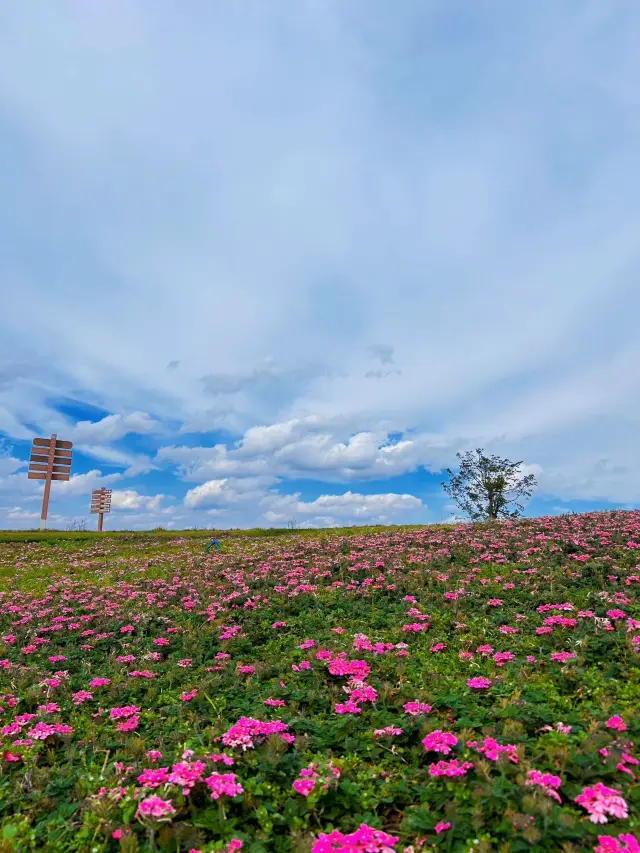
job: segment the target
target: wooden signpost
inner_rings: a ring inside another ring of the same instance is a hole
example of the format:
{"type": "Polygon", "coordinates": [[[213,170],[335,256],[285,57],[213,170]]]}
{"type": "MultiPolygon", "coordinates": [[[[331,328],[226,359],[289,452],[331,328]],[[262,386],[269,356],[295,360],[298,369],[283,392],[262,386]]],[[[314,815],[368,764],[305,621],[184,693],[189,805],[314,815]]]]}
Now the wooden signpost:
{"type": "Polygon", "coordinates": [[[111,502],[112,490],[103,487],[92,492],[91,513],[98,514],[98,531],[103,532],[103,519],[104,513],[109,513],[111,508],[111,502]]]}
{"type": "Polygon", "coordinates": [[[41,515],[40,528],[45,530],[52,481],[69,481],[72,458],[72,442],[59,440],[54,433],[50,438],[34,438],[32,445],[27,479],[44,480],[44,489],[41,515]]]}

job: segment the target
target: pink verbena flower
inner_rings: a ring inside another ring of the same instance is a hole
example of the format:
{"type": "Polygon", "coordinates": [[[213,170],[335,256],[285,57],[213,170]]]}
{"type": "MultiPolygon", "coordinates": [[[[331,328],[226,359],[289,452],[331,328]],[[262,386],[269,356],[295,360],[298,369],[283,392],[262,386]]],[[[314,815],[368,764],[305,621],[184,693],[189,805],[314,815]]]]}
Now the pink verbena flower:
{"type": "Polygon", "coordinates": [[[617,731],[622,732],[627,730],[627,726],[619,715],[615,715],[610,718],[605,723],[606,727],[617,731]]]}
{"type": "Polygon", "coordinates": [[[350,700],[345,703],[341,704],[336,704],[334,710],[336,714],[358,714],[362,712],[362,709],[354,701],[350,700]]]}
{"type": "Polygon", "coordinates": [[[458,740],[453,734],[439,730],[435,730],[421,741],[426,752],[432,751],[441,753],[446,755],[450,753],[453,746],[457,745],[458,740]]]}
{"type": "Polygon", "coordinates": [[[292,786],[296,792],[306,797],[312,792],[315,786],[315,778],[299,778],[294,781],[292,786]]]}
{"type": "Polygon", "coordinates": [[[563,652],[551,653],[551,660],[560,662],[564,662],[563,663],[576,658],[576,655],[577,654],[565,651],[561,651],[563,652]]]}
{"type": "Polygon", "coordinates": [[[158,796],[152,795],[140,801],[137,812],[138,817],[149,818],[158,821],[171,818],[176,812],[170,800],[164,800],[158,796]]]}
{"type": "Polygon", "coordinates": [[[547,773],[543,773],[536,770],[530,770],[525,784],[529,786],[535,785],[540,787],[546,794],[559,802],[562,801],[556,790],[562,785],[560,777],[547,773]]]}
{"type": "Polygon", "coordinates": [[[354,833],[345,835],[338,830],[334,830],[330,833],[320,835],[312,848],[312,853],[394,853],[399,838],[388,834],[380,830],[376,830],[363,823],[354,833]]]}
{"type": "Polygon", "coordinates": [[[196,783],[200,782],[206,769],[206,764],[202,761],[197,760],[193,762],[185,761],[173,764],[168,780],[170,783],[181,787],[183,795],[188,795],[196,783]]]}
{"type": "Polygon", "coordinates": [[[72,698],[74,705],[78,706],[89,700],[93,699],[93,694],[90,692],[85,690],[81,690],[77,692],[72,694],[72,698]]]}
{"type": "Polygon", "coordinates": [[[622,833],[616,838],[612,836],[598,836],[599,845],[594,849],[594,853],[640,853],[640,843],[633,834],[622,833]]]}
{"type": "Polygon", "coordinates": [[[415,716],[427,714],[431,711],[432,707],[428,704],[415,701],[411,701],[403,704],[403,709],[408,715],[415,716]]]}
{"type": "Polygon", "coordinates": [[[397,736],[403,734],[404,729],[392,726],[388,726],[381,729],[374,730],[374,737],[378,738],[384,736],[397,736]]]}
{"type": "Polygon", "coordinates": [[[153,769],[155,768],[145,769],[137,778],[138,782],[144,787],[151,788],[158,788],[169,781],[169,771],[167,767],[153,769]]]}
{"type": "Polygon", "coordinates": [[[454,777],[466,775],[469,769],[473,768],[473,762],[461,762],[456,759],[452,759],[447,761],[443,760],[430,764],[429,769],[430,776],[435,777],[443,776],[454,777]]]}
{"type": "Polygon", "coordinates": [[[607,823],[607,815],[622,819],[628,818],[628,807],[626,802],[619,792],[598,782],[592,787],[585,787],[581,794],[576,797],[574,801],[588,812],[591,823],[607,823]]]}
{"type": "Polygon", "coordinates": [[[254,748],[254,743],[255,739],[263,739],[272,734],[279,734],[282,739],[286,739],[286,731],[289,726],[278,720],[265,722],[250,718],[245,717],[241,717],[227,732],[222,735],[222,743],[226,746],[236,746],[241,747],[243,751],[249,748],[254,748]]]}
{"type": "Polygon", "coordinates": [[[481,676],[477,676],[467,680],[467,686],[473,689],[482,689],[490,687],[492,683],[491,679],[481,676]]]}
{"type": "Polygon", "coordinates": [[[451,828],[452,823],[440,821],[435,825],[434,830],[437,835],[451,828]]]}
{"type": "Polygon", "coordinates": [[[355,660],[335,659],[329,662],[328,670],[331,675],[342,676],[352,676],[364,680],[369,675],[370,669],[369,665],[363,660],[355,660]]]}
{"type": "Polygon", "coordinates": [[[519,757],[517,751],[517,747],[513,744],[501,745],[498,741],[491,737],[485,737],[483,743],[476,750],[490,760],[497,761],[501,754],[506,754],[510,761],[516,765],[519,761],[519,757]]]}
{"type": "Polygon", "coordinates": [[[221,774],[213,773],[204,780],[210,790],[212,799],[219,799],[222,795],[233,797],[243,793],[244,789],[240,783],[236,781],[236,774],[221,774]]]}
{"type": "Polygon", "coordinates": [[[96,688],[109,685],[112,681],[110,679],[101,677],[96,677],[89,682],[89,687],[96,688]]]}
{"type": "Polygon", "coordinates": [[[140,713],[141,709],[134,705],[118,707],[112,708],[109,715],[111,719],[124,719],[140,713]]]}

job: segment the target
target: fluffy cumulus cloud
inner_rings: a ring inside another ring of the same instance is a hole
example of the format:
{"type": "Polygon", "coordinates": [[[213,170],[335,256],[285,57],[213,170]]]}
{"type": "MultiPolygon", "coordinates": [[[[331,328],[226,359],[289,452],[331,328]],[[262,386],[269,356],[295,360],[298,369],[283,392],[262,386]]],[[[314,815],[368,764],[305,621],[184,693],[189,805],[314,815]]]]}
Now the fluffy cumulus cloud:
{"type": "Polygon", "coordinates": [[[453,448],[462,445],[462,439],[450,439],[441,435],[419,434],[409,438],[391,441],[387,430],[365,431],[348,436],[348,430],[336,423],[322,423],[317,417],[293,420],[264,427],[252,427],[231,449],[222,443],[211,447],[168,446],[158,451],[157,458],[159,462],[173,464],[185,479],[194,481],[210,479],[213,475],[234,476],[260,476],[285,477],[291,479],[310,478],[326,482],[341,482],[382,480],[422,468],[438,471],[450,457],[453,448]]]}
{"type": "Polygon", "coordinates": [[[158,425],[146,412],[134,412],[128,415],[115,414],[109,415],[96,422],[86,421],[79,421],[70,432],[70,438],[79,444],[94,444],[114,441],[132,433],[141,434],[151,434],[158,425]]]}
{"type": "Polygon", "coordinates": [[[162,493],[152,496],[148,496],[141,494],[134,489],[128,489],[124,490],[112,490],[111,501],[111,510],[138,510],[143,509],[147,512],[153,513],[159,509],[161,501],[165,497],[162,493]]]}
{"type": "MultiPolygon", "coordinates": [[[[299,0],[284,12],[275,4],[195,3],[190,16],[167,3],[80,4],[62,0],[51,7],[6,3],[0,35],[0,156],[11,165],[0,200],[5,250],[0,257],[3,298],[0,320],[0,525],[16,524],[7,513],[39,499],[41,489],[14,460],[26,460],[31,437],[56,433],[75,442],[74,480],[55,486],[52,499],[62,512],[79,512],[91,487],[117,483],[123,494],[166,495],[155,512],[145,503],[122,512],[130,524],[162,523],[162,510],[174,507],[171,523],[200,523],[205,515],[241,526],[290,512],[272,501],[361,496],[372,518],[385,513],[367,494],[420,496],[429,521],[450,513],[436,494],[443,467],[455,466],[457,452],[478,447],[534,466],[549,509],[570,502],[640,505],[640,344],[638,340],[640,185],[636,82],[640,73],[640,5],[541,1],[532,4],[357,0],[299,0]]],[[[343,518],[336,509],[297,510],[308,525],[343,518]]],[[[394,517],[411,520],[407,504],[394,517]]]]}
{"type": "Polygon", "coordinates": [[[297,496],[274,497],[270,502],[271,507],[263,514],[267,521],[277,523],[290,520],[297,520],[297,516],[310,517],[319,525],[350,520],[362,523],[364,520],[374,522],[385,523],[400,515],[413,514],[417,511],[426,509],[421,500],[413,495],[403,494],[382,494],[364,495],[348,491],[341,495],[323,495],[312,501],[303,501],[297,496]]]}

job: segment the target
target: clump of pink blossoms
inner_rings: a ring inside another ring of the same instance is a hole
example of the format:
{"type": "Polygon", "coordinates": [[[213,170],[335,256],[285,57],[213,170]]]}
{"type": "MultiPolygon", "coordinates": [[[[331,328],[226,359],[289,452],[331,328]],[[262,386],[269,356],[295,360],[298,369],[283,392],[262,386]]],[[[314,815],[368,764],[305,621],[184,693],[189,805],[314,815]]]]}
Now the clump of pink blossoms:
{"type": "Polygon", "coordinates": [[[428,714],[433,707],[425,703],[421,703],[416,701],[412,701],[404,704],[403,709],[405,713],[412,716],[416,716],[424,714],[428,714]]]}
{"type": "Polygon", "coordinates": [[[353,833],[345,835],[337,829],[328,834],[321,834],[313,846],[312,853],[394,853],[399,838],[388,834],[380,830],[376,830],[364,823],[353,833]]]}
{"type": "Polygon", "coordinates": [[[640,844],[633,834],[622,833],[618,837],[610,836],[598,836],[598,846],[594,848],[594,853],[640,853],[640,844]]]}
{"type": "Polygon", "coordinates": [[[452,747],[458,744],[458,740],[453,734],[439,730],[435,730],[422,740],[422,744],[426,752],[432,751],[441,753],[447,755],[452,751],[452,747]]]}
{"type": "Polygon", "coordinates": [[[615,715],[607,720],[605,724],[607,728],[612,729],[616,731],[622,732],[627,730],[627,726],[622,718],[618,715],[615,715]]]}
{"type": "Polygon", "coordinates": [[[466,775],[467,771],[473,768],[473,762],[462,762],[455,759],[447,761],[443,760],[430,764],[429,769],[430,776],[437,777],[442,776],[453,777],[466,775]]]}
{"type": "Polygon", "coordinates": [[[331,675],[342,676],[350,676],[364,680],[369,675],[370,669],[365,660],[347,660],[340,658],[336,658],[329,663],[328,671],[331,675]]]}
{"type": "Polygon", "coordinates": [[[224,774],[213,773],[204,780],[210,791],[212,799],[218,799],[224,795],[232,797],[242,794],[244,789],[240,783],[236,781],[237,777],[234,773],[224,774]]]}
{"type": "Polygon", "coordinates": [[[529,786],[535,785],[540,787],[546,794],[561,803],[561,799],[557,791],[562,783],[560,777],[547,773],[543,773],[536,770],[530,770],[528,776],[528,780],[524,783],[529,786]]]}
{"type": "Polygon", "coordinates": [[[158,821],[171,818],[176,812],[170,800],[164,800],[158,796],[153,795],[140,801],[137,813],[139,817],[151,819],[158,821]]]}
{"type": "Polygon", "coordinates": [[[293,742],[294,736],[288,733],[286,724],[278,720],[265,722],[242,716],[222,737],[222,743],[226,746],[241,747],[243,751],[254,748],[256,739],[263,739],[272,734],[278,734],[287,743],[293,742]]]}
{"type": "Polygon", "coordinates": [[[322,768],[316,762],[301,770],[298,777],[293,783],[292,788],[299,794],[306,797],[315,789],[317,783],[322,789],[327,790],[330,783],[340,778],[341,773],[338,767],[329,762],[326,766],[322,768]]]}
{"type": "Polygon", "coordinates": [[[582,793],[575,798],[575,802],[586,810],[589,814],[589,820],[593,823],[608,823],[607,815],[624,820],[628,817],[628,808],[626,802],[619,792],[598,782],[593,787],[585,787],[582,793]]]}
{"type": "Polygon", "coordinates": [[[467,686],[473,689],[482,689],[490,687],[492,683],[491,679],[481,676],[477,676],[467,680],[467,686]]]}

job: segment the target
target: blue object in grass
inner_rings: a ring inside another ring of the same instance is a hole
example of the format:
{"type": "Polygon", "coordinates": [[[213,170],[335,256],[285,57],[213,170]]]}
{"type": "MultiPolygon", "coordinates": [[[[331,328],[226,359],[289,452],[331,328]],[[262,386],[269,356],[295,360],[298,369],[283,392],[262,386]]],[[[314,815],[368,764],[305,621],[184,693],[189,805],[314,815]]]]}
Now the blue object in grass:
{"type": "Polygon", "coordinates": [[[217,550],[221,550],[221,546],[219,542],[216,538],[213,538],[206,547],[204,551],[209,552],[213,547],[217,550]]]}

